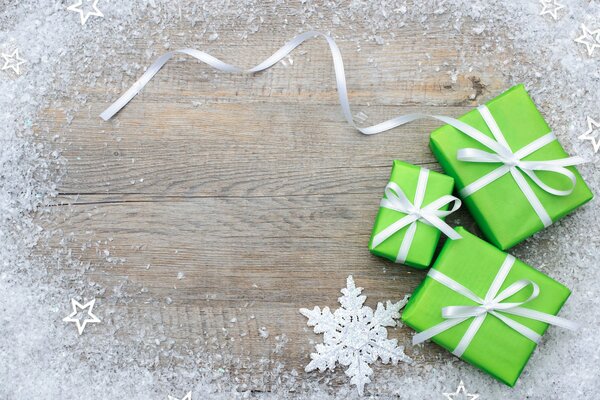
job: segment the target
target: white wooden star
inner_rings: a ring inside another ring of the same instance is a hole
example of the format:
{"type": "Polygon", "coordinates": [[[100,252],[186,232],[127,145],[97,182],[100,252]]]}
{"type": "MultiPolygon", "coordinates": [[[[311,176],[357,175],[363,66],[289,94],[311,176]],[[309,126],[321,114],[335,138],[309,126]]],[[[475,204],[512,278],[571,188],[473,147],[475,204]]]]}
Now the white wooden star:
{"type": "Polygon", "coordinates": [[[600,149],[600,123],[595,121],[595,120],[588,116],[587,118],[588,130],[577,138],[583,140],[589,140],[592,144],[596,154],[600,149]]]}
{"type": "Polygon", "coordinates": [[[575,39],[575,42],[580,43],[585,45],[589,56],[592,56],[596,48],[600,48],[600,29],[595,30],[593,31],[589,29],[583,23],[581,26],[583,33],[581,36],[575,39]]]}
{"type": "Polygon", "coordinates": [[[475,400],[479,398],[479,394],[473,394],[467,393],[467,391],[465,388],[463,381],[461,380],[456,392],[444,393],[442,394],[449,400],[459,400],[456,396],[461,395],[460,399],[466,398],[468,400],[475,400]]]}
{"type": "Polygon", "coordinates": [[[550,14],[554,20],[559,20],[558,11],[565,8],[565,5],[559,3],[558,0],[540,0],[541,5],[542,3],[543,8],[541,12],[540,13],[541,16],[548,14],[550,14]]]}
{"type": "Polygon", "coordinates": [[[2,53],[2,57],[4,58],[5,62],[1,70],[5,70],[9,68],[13,69],[14,72],[18,75],[20,75],[20,65],[26,62],[19,55],[18,49],[15,49],[12,54],[8,54],[2,53]]]}
{"type": "Polygon", "coordinates": [[[98,9],[97,4],[99,0],[78,0],[76,3],[68,7],[67,10],[74,12],[78,12],[80,14],[81,24],[83,25],[86,23],[90,16],[104,17],[103,13],[98,9]],[[91,2],[91,7],[92,11],[86,10],[84,11],[82,8],[84,1],[88,6],[91,2]]]}
{"type": "Polygon", "coordinates": [[[97,323],[101,322],[99,318],[91,313],[95,302],[95,298],[84,305],[83,305],[76,300],[75,299],[71,299],[73,310],[71,314],[63,319],[64,322],[75,322],[80,336],[84,330],[87,323],[97,323]],[[82,323],[80,318],[75,318],[78,313],[78,308],[82,310],[89,308],[87,313],[90,318],[85,318],[82,323]]]}
{"type": "MultiPolygon", "coordinates": [[[[192,393],[191,391],[187,393],[181,400],[192,400],[192,393]]],[[[178,400],[178,399],[174,397],[169,395],[168,398],[168,400],[178,400]]]]}

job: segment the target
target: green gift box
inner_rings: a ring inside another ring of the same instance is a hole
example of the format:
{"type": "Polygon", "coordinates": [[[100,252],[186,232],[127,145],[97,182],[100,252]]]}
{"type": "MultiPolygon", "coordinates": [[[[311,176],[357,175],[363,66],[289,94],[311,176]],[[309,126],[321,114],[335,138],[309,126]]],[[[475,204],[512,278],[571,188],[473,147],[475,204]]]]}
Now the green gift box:
{"type": "Polygon", "coordinates": [[[417,268],[427,268],[430,264],[442,231],[454,239],[458,239],[459,235],[443,222],[443,218],[460,207],[460,200],[450,195],[454,186],[454,181],[451,177],[400,161],[394,160],[391,175],[380,208],[376,217],[369,245],[369,250],[376,255],[417,268]],[[450,203],[454,203],[452,209],[448,210],[450,203]]]}
{"type": "Polygon", "coordinates": [[[577,329],[576,324],[556,316],[570,294],[570,290],[558,282],[473,235],[461,227],[455,229],[464,238],[454,241],[447,241],[435,263],[422,283],[414,292],[403,313],[402,320],[409,326],[419,332],[413,339],[413,343],[419,343],[430,338],[439,345],[510,386],[514,385],[549,323],[570,329],[577,329]],[[465,293],[458,291],[460,285],[465,293]]]}
{"type": "Polygon", "coordinates": [[[517,85],[479,108],[462,116],[457,120],[480,132],[484,138],[479,141],[456,124],[445,125],[431,133],[430,147],[446,173],[455,179],[460,194],[484,235],[495,245],[501,249],[508,249],[564,216],[571,211],[592,199],[593,195],[573,165],[583,162],[575,156],[570,158],[552,134],[549,127],[522,85],[517,85]],[[495,174],[502,175],[484,185],[478,185],[482,180],[495,174]],[[490,146],[484,145],[482,141],[499,150],[490,152],[490,146]]]}

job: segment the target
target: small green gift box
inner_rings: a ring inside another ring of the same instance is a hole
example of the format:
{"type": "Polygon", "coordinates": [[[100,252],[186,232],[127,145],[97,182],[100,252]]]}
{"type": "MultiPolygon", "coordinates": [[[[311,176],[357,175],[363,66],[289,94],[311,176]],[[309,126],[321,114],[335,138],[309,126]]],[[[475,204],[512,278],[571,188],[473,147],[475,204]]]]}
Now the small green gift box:
{"type": "Polygon", "coordinates": [[[434,131],[430,138],[430,145],[434,154],[447,174],[455,179],[459,193],[485,236],[500,249],[510,248],[590,200],[594,197],[574,166],[584,161],[577,157],[569,157],[556,139],[523,86],[517,85],[486,104],[464,115],[457,120],[447,119],[449,124],[434,131]]]}
{"type": "Polygon", "coordinates": [[[572,322],[556,316],[570,294],[570,290],[558,282],[471,234],[460,226],[455,230],[462,236],[461,240],[447,241],[435,263],[422,283],[414,292],[402,315],[402,321],[418,332],[413,338],[413,345],[431,338],[435,342],[459,357],[486,372],[510,386],[514,385],[540,339],[550,324],[574,330],[578,326],[572,322]]]}
{"type": "Polygon", "coordinates": [[[418,268],[427,268],[430,264],[439,239],[442,232],[453,239],[460,239],[459,235],[443,221],[445,217],[459,208],[461,203],[459,199],[451,195],[454,185],[454,181],[451,177],[416,166],[395,160],[393,164],[390,180],[385,190],[385,195],[380,204],[380,208],[375,221],[368,249],[374,254],[401,263],[418,268]],[[447,210],[452,202],[452,208],[447,210]]]}

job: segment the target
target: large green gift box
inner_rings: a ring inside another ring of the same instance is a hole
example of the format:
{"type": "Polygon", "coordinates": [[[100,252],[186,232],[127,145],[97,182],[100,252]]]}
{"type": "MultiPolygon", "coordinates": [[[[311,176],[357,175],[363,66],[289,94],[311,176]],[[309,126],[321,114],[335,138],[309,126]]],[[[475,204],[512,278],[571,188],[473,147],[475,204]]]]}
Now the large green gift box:
{"type": "MultiPolygon", "coordinates": [[[[399,260],[398,257],[401,246],[411,226],[404,227],[379,244],[374,246],[374,237],[381,232],[408,214],[399,211],[381,206],[375,220],[369,245],[369,249],[373,254],[420,269],[427,268],[431,263],[441,232],[438,228],[420,221],[416,221],[416,229],[405,260],[399,260]]],[[[422,205],[427,206],[442,198],[453,201],[456,207],[460,206],[460,201],[449,195],[453,192],[454,181],[451,177],[400,161],[394,160],[388,186],[395,184],[402,190],[408,199],[412,202],[417,190],[419,179],[423,172],[427,173],[426,184],[422,205]]],[[[450,203],[446,202],[438,210],[447,211],[450,203]]]]}
{"type": "MultiPolygon", "coordinates": [[[[555,316],[570,295],[570,290],[558,282],[473,235],[459,226],[456,231],[464,238],[453,241],[448,240],[426,278],[414,292],[403,313],[402,319],[406,324],[420,333],[413,339],[441,323],[448,323],[451,319],[443,316],[442,310],[459,306],[480,306],[477,302],[441,283],[437,276],[442,274],[466,288],[482,299],[486,298],[497,275],[505,276],[504,282],[497,288],[497,295],[512,285],[518,285],[516,293],[501,300],[501,304],[525,302],[520,307],[547,314],[546,319],[554,319],[553,324],[574,329],[574,324],[555,316]],[[528,298],[535,294],[535,284],[539,289],[538,296],[527,303],[528,298]],[[504,270],[504,263],[510,259],[514,263],[504,270]],[[572,326],[561,325],[561,321],[566,322],[572,326]],[[531,281],[529,285],[522,283],[531,281]]],[[[496,309],[496,314],[484,314],[482,324],[460,355],[458,348],[476,318],[469,317],[444,331],[434,335],[435,329],[425,336],[451,352],[510,386],[514,385],[535,348],[537,344],[500,319],[510,317],[508,322],[515,321],[534,331],[533,335],[543,335],[548,327],[548,323],[496,309]]]]}
{"type": "MultiPolygon", "coordinates": [[[[469,195],[461,194],[462,198],[482,231],[489,241],[501,249],[508,249],[590,200],[593,195],[573,165],[562,168],[563,174],[548,170],[547,166],[542,165],[533,170],[543,185],[569,194],[557,195],[546,191],[523,170],[519,173],[530,188],[533,194],[539,201],[538,208],[542,207],[541,214],[546,213],[545,224],[533,205],[526,196],[511,173],[507,173],[469,195]]],[[[516,153],[533,142],[549,134],[551,130],[530,98],[523,85],[517,85],[489,102],[483,107],[473,110],[458,119],[476,129],[491,139],[496,140],[482,112],[488,110],[512,152],[516,153]]],[[[469,185],[502,166],[500,161],[471,162],[458,159],[459,150],[468,148],[490,152],[489,148],[453,126],[445,125],[431,133],[430,145],[434,154],[447,174],[454,178],[459,192],[469,185]]],[[[557,140],[552,140],[521,159],[524,161],[544,161],[562,159],[569,157],[557,140]]]]}

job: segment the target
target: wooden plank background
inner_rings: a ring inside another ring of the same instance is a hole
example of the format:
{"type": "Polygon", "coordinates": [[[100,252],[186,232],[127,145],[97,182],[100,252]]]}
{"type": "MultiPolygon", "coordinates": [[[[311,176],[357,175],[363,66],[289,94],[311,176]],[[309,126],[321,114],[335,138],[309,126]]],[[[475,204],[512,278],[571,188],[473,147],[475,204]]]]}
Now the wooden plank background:
{"type": "MultiPolygon", "coordinates": [[[[123,341],[145,330],[148,343],[160,335],[175,340],[175,346],[201,342],[207,346],[209,354],[228,354],[222,364],[234,374],[246,368],[239,360],[257,361],[282,362],[286,369],[302,371],[316,342],[323,339],[312,333],[298,309],[317,305],[337,308],[339,293],[350,273],[365,290],[368,306],[413,292],[425,273],[372,256],[366,248],[375,215],[394,158],[440,170],[428,147],[428,133],[440,124],[425,120],[373,137],[364,137],[345,123],[339,106],[330,54],[324,41],[316,40],[302,46],[286,62],[253,77],[224,75],[186,57],[177,57],[110,123],[96,116],[108,105],[106,98],[116,99],[122,88],[101,85],[80,88],[91,100],[67,127],[62,140],[69,171],[62,181],[57,205],[69,212],[49,224],[71,236],[69,246],[74,256],[91,265],[85,278],[106,289],[97,301],[97,315],[113,315],[85,334],[116,328],[123,341]],[[133,288],[128,302],[108,302],[123,285],[133,288]],[[118,326],[127,315],[135,324],[118,326]],[[270,332],[267,339],[258,334],[261,326],[270,332]]],[[[385,45],[362,42],[360,52],[353,41],[337,39],[345,59],[351,102],[355,113],[364,112],[367,125],[401,113],[420,111],[457,116],[508,88],[495,70],[454,69],[480,57],[496,57],[468,28],[460,35],[442,29],[424,34],[419,26],[404,26],[402,34],[385,45]],[[470,48],[464,48],[465,36],[469,36],[470,48]]],[[[217,42],[190,43],[174,29],[171,48],[192,46],[239,65],[250,66],[268,56],[296,31],[272,27],[240,42],[236,31],[222,34],[217,42]]],[[[389,332],[407,347],[407,353],[424,363],[451,356],[431,343],[418,350],[410,347],[411,330],[405,327],[389,332]]],[[[136,41],[122,57],[123,63],[143,62],[148,44],[136,41]]],[[[253,390],[268,390],[271,381],[250,379],[261,372],[254,368],[246,374],[253,390]]],[[[67,119],[61,109],[49,109],[43,118],[59,127],[67,119]]],[[[471,227],[472,221],[463,211],[449,221],[471,227]]],[[[157,54],[165,52],[160,42],[151,45],[157,54]]],[[[122,83],[127,88],[134,79],[122,83]]]]}

